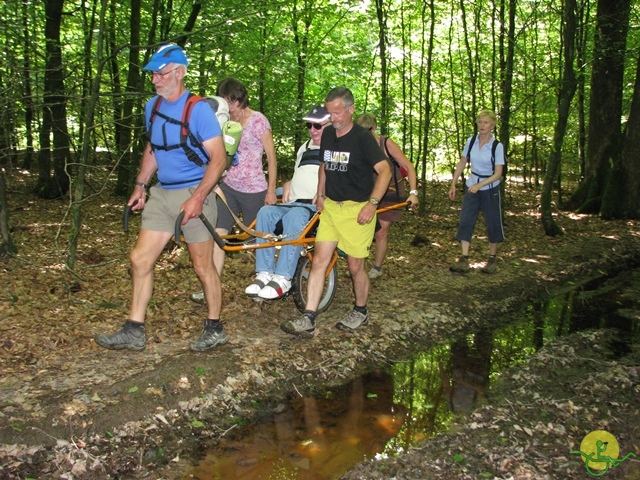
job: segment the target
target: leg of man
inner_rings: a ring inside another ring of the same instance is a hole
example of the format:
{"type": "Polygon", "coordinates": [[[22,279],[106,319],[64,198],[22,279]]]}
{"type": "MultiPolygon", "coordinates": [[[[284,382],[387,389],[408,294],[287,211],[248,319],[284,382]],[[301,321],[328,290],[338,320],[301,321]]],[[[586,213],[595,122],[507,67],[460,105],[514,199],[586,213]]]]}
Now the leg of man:
{"type": "Polygon", "coordinates": [[[213,262],[213,259],[210,253],[214,242],[212,238],[210,241],[204,242],[192,243],[188,244],[188,248],[189,252],[195,272],[202,284],[204,294],[208,310],[208,319],[219,319],[221,311],[221,303],[222,291],[220,278],[213,262]]]}
{"type": "MultiPolygon", "coordinates": [[[[388,234],[391,224],[391,222],[378,218],[380,225],[380,229],[375,234],[375,242],[374,265],[379,270],[386,256],[388,249],[388,234]]],[[[372,279],[380,274],[372,274],[370,271],[369,275],[372,279]]]]}
{"type": "MultiPolygon", "coordinates": [[[[221,277],[225,261],[226,252],[221,248],[214,242],[213,251],[213,261],[217,272],[219,277],[221,277]]],[[[229,231],[225,229],[221,228],[216,228],[215,231],[221,236],[228,235],[229,231]]]]}
{"type": "Polygon", "coordinates": [[[365,307],[368,299],[369,288],[370,284],[368,275],[365,271],[365,258],[355,258],[348,255],[347,260],[349,269],[352,280],[355,298],[355,304],[359,307],[365,307]]]}
{"type": "MultiPolygon", "coordinates": [[[[301,235],[302,231],[309,221],[312,214],[310,210],[305,207],[285,207],[287,211],[282,218],[283,228],[283,233],[288,239],[293,240],[301,235]]],[[[275,273],[289,279],[291,279],[295,273],[296,266],[300,257],[302,246],[286,245],[281,248],[275,270],[275,273]]]]}
{"type": "Polygon", "coordinates": [[[319,305],[323,292],[325,280],[326,270],[330,262],[338,242],[323,241],[323,242],[315,242],[313,259],[311,269],[308,280],[307,289],[306,310],[316,312],[319,305]]]}
{"type": "MultiPolygon", "coordinates": [[[[287,208],[273,205],[261,207],[257,215],[256,224],[256,229],[260,232],[273,233],[279,220],[285,215],[287,208]]],[[[266,272],[273,273],[275,270],[275,256],[276,250],[274,246],[267,248],[260,248],[256,250],[256,265],[255,269],[256,273],[261,272],[266,272]]],[[[266,241],[257,237],[256,243],[263,243],[266,241]]]]}
{"type": "Polygon", "coordinates": [[[140,352],[146,348],[146,337],[144,325],[146,310],[152,294],[155,263],[166,243],[171,238],[171,233],[141,229],[135,246],[130,255],[133,285],[129,317],[120,330],[111,334],[98,333],[95,337],[96,343],[105,348],[118,350],[123,349],[128,349],[140,352]]]}
{"type": "Polygon", "coordinates": [[[155,264],[165,245],[171,237],[171,233],[147,230],[143,229],[140,232],[135,246],[130,255],[130,260],[132,268],[132,279],[133,283],[132,298],[129,317],[133,321],[141,323],[145,322],[146,309],[151,298],[153,289],[154,269],[155,264]]]}

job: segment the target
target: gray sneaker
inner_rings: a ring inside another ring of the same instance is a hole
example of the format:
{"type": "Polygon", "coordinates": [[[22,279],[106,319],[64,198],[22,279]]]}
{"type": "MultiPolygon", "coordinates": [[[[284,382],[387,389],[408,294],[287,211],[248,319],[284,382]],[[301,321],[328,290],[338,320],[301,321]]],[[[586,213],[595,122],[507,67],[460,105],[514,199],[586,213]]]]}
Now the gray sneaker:
{"type": "Polygon", "coordinates": [[[316,331],[315,328],[315,322],[311,320],[308,316],[304,314],[294,320],[289,320],[281,323],[280,328],[285,332],[289,334],[301,336],[313,337],[316,331]]]}
{"type": "Polygon", "coordinates": [[[127,320],[119,331],[112,334],[96,334],[95,339],[97,344],[105,348],[115,350],[127,349],[137,351],[141,351],[145,349],[146,345],[146,335],[144,325],[140,327],[134,325],[137,323],[127,320]]]}
{"type": "Polygon", "coordinates": [[[190,300],[196,303],[200,304],[204,304],[206,303],[204,293],[203,291],[198,291],[200,292],[195,292],[189,295],[190,300]]]}
{"type": "Polygon", "coordinates": [[[361,313],[354,309],[348,316],[336,324],[336,328],[343,330],[353,330],[361,326],[366,326],[368,323],[368,315],[361,313]]]}
{"type": "Polygon", "coordinates": [[[491,256],[485,266],[481,269],[481,272],[488,274],[492,274],[496,272],[497,268],[497,264],[498,262],[496,256],[491,256]]]}
{"type": "Polygon", "coordinates": [[[214,326],[209,323],[205,319],[205,326],[203,332],[199,338],[191,343],[191,350],[199,352],[208,350],[214,347],[228,343],[228,337],[222,325],[214,326]]]}
{"type": "Polygon", "coordinates": [[[369,270],[368,275],[370,279],[375,279],[381,276],[382,276],[382,271],[373,267],[369,270]]]}
{"type": "Polygon", "coordinates": [[[450,267],[450,271],[458,273],[467,273],[470,271],[469,260],[468,262],[468,257],[462,256],[457,259],[457,261],[451,266],[450,267]]]}

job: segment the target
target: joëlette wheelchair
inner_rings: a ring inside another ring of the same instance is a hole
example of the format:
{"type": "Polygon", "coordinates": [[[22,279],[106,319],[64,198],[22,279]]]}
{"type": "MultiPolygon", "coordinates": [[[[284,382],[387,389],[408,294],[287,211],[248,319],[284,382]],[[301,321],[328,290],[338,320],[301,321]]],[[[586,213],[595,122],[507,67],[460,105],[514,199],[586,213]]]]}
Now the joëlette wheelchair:
{"type": "MultiPolygon", "coordinates": [[[[302,230],[293,234],[285,235],[281,233],[257,232],[253,229],[255,220],[248,227],[241,224],[239,231],[221,236],[216,232],[214,227],[202,213],[199,217],[212,236],[217,245],[226,252],[250,251],[265,248],[280,248],[286,245],[303,246],[297,265],[290,292],[299,311],[303,312],[306,306],[307,284],[313,258],[315,236],[322,212],[315,212],[302,230]],[[263,240],[259,243],[255,241],[259,236],[263,240]]],[[[336,295],[338,275],[337,268],[337,262],[342,253],[336,248],[325,273],[325,284],[317,312],[321,313],[329,307],[336,295]]],[[[181,227],[185,212],[181,212],[176,219],[174,239],[178,244],[181,240],[181,227]]],[[[377,213],[409,207],[411,202],[405,201],[377,209],[377,213]]],[[[128,224],[131,206],[125,206],[123,224],[124,230],[128,232],[128,224]]]]}

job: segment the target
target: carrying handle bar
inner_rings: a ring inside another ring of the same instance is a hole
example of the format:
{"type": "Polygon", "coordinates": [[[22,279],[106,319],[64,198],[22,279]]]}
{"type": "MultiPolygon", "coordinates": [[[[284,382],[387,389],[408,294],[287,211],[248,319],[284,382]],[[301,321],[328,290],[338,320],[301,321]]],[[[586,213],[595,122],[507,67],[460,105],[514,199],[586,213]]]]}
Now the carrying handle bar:
{"type": "MultiPolygon", "coordinates": [[[[215,229],[203,213],[201,213],[199,217],[213,238],[216,243],[220,248],[224,249],[226,243],[215,230],[215,229]]],[[[178,216],[176,220],[175,226],[174,239],[175,243],[180,243],[181,232],[182,228],[181,227],[185,212],[181,211],[178,216]]]]}

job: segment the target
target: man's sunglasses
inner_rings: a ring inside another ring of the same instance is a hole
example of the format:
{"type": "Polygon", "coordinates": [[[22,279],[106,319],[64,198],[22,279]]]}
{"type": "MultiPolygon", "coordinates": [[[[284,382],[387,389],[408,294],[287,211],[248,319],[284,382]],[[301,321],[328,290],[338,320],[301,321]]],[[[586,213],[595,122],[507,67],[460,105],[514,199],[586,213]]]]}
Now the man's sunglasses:
{"type": "Polygon", "coordinates": [[[324,125],[316,123],[312,123],[308,122],[306,124],[307,129],[309,129],[313,127],[314,129],[318,130],[322,129],[324,125]]]}

